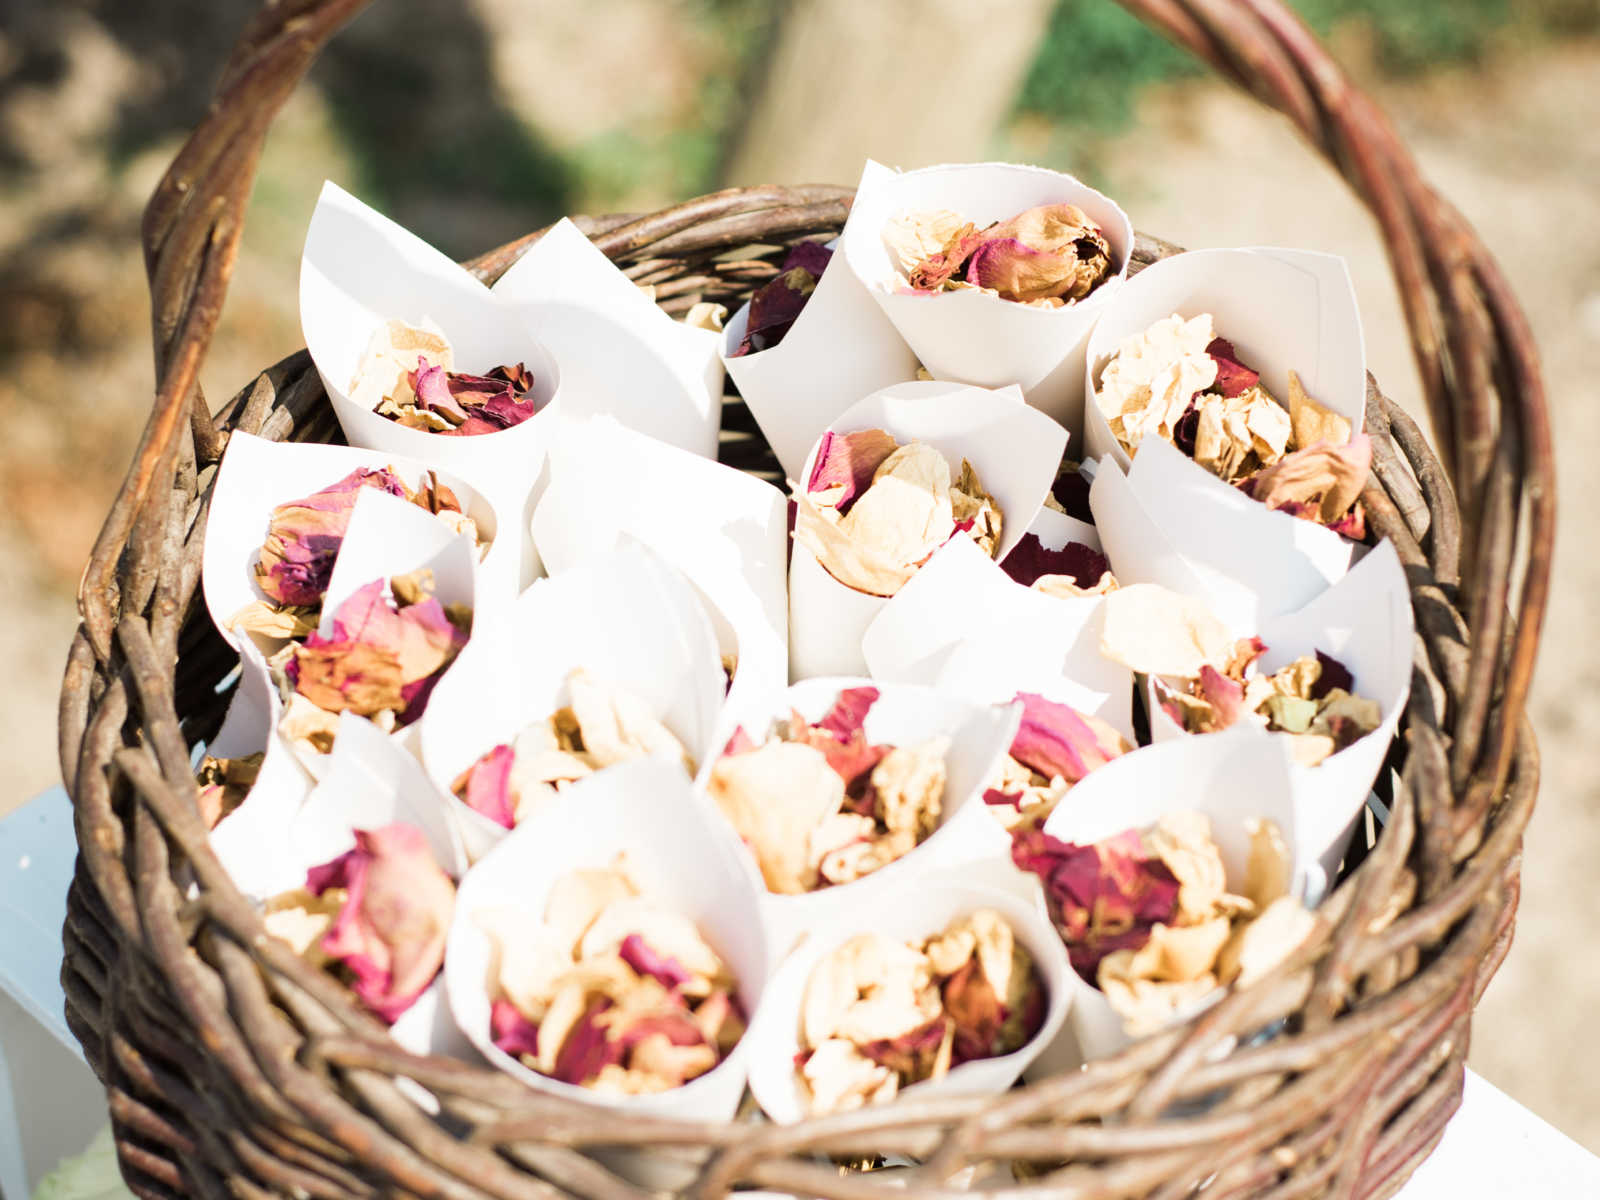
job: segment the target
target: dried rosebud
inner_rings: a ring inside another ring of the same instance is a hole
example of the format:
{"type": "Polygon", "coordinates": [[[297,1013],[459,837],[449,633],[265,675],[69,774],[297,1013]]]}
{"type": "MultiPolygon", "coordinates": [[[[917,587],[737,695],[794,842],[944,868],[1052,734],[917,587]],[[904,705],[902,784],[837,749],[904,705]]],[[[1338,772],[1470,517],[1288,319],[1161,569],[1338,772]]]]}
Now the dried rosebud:
{"type": "Polygon", "coordinates": [[[1065,942],[1072,966],[1086,981],[1094,982],[1100,961],[1115,950],[1142,947],[1154,925],[1173,922],[1178,912],[1179,881],[1161,859],[1147,851],[1135,830],[1090,846],[1062,842],[1038,829],[1014,833],[1011,856],[1016,867],[1039,876],[1053,921],[1065,942]]]}
{"type": "Polygon", "coordinates": [[[324,595],[359,491],[369,488],[404,498],[409,493],[389,469],[358,468],[338,481],[306,497],[277,506],[271,516],[268,535],[253,571],[262,592],[281,605],[318,606],[324,595]]]}
{"type": "Polygon", "coordinates": [[[1033,693],[1017,693],[1015,700],[1023,705],[1022,719],[1010,749],[1011,757],[1047,779],[1062,778],[1069,784],[1078,782],[1089,773],[1131,749],[1125,739],[1106,723],[1095,717],[1079,713],[1070,706],[1033,693]]]}
{"type": "Polygon", "coordinates": [[[317,896],[332,888],[344,888],[345,897],[334,924],[321,941],[322,953],[340,962],[353,979],[353,990],[370,1010],[391,1024],[420,996],[440,970],[455,900],[455,886],[436,862],[423,834],[413,826],[397,823],[375,830],[357,830],[355,848],[307,873],[306,889],[317,896]]]}
{"type": "Polygon", "coordinates": [[[512,770],[515,760],[515,753],[509,744],[499,744],[489,750],[458,776],[452,783],[451,792],[471,808],[507,829],[514,827],[518,798],[512,783],[512,770]]]}
{"type": "Polygon", "coordinates": [[[1110,246],[1101,232],[1082,210],[1072,204],[1055,204],[1032,208],[1006,222],[988,228],[967,262],[966,279],[971,284],[998,292],[1002,298],[1016,301],[1075,300],[1085,298],[1110,272],[1110,246]]]}
{"type": "Polygon", "coordinates": [[[1058,576],[1069,578],[1078,589],[1093,591],[1111,571],[1107,557],[1083,543],[1069,542],[1055,550],[1045,548],[1036,533],[1028,532],[999,565],[1018,584],[1031,587],[1043,578],[1058,576]]]}
{"type": "Polygon", "coordinates": [[[1204,349],[1217,364],[1216,389],[1223,395],[1229,397],[1236,396],[1258,384],[1259,374],[1239,362],[1234,348],[1228,340],[1216,336],[1204,349]]]}
{"type": "Polygon", "coordinates": [[[736,357],[772,348],[782,341],[808,302],[831,258],[833,252],[817,242],[801,242],[791,249],[775,278],[756,291],[750,302],[745,335],[731,357],[736,357]]]}

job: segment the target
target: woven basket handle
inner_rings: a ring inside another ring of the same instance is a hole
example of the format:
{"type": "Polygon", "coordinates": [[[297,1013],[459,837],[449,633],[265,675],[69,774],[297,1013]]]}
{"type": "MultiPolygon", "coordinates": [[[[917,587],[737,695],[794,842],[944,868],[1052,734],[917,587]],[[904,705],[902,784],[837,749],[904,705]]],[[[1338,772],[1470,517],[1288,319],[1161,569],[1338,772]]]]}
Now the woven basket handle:
{"type": "MultiPolygon", "coordinates": [[[[1458,821],[1475,825],[1505,780],[1526,699],[1548,592],[1554,529],[1553,457],[1546,401],[1528,323],[1486,247],[1449,203],[1430,188],[1384,115],[1345,76],[1307,28],[1278,0],[1119,0],[1122,5],[1295,123],[1305,138],[1338,169],[1377,219],[1401,293],[1430,416],[1457,496],[1465,498],[1459,525],[1445,480],[1420,480],[1433,520],[1402,520],[1392,511],[1376,514],[1408,565],[1429,567],[1447,590],[1460,584],[1470,635],[1468,651],[1433,663],[1453,709],[1452,790],[1464,799],[1458,821]],[[1508,628],[1513,574],[1525,567],[1513,625],[1508,628]],[[1501,706],[1494,722],[1489,715],[1498,673],[1501,706]]],[[[211,341],[238,249],[243,214],[269,124],[318,51],[368,0],[276,0],[250,21],[226,66],[211,109],[161,180],[144,214],[143,238],[152,302],[157,395],[129,474],[98,540],[80,586],[79,605],[90,646],[102,664],[110,659],[119,620],[176,603],[157,583],[173,483],[215,462],[225,444],[198,389],[198,367],[211,341]]],[[[1373,417],[1401,441],[1421,437],[1405,415],[1378,409],[1373,417]]],[[[153,627],[170,632],[156,650],[174,661],[178,620],[156,610],[153,627]]],[[[1375,505],[1387,505],[1381,489],[1368,488],[1375,505]]],[[[1428,642],[1460,645],[1460,634],[1428,642]]]]}

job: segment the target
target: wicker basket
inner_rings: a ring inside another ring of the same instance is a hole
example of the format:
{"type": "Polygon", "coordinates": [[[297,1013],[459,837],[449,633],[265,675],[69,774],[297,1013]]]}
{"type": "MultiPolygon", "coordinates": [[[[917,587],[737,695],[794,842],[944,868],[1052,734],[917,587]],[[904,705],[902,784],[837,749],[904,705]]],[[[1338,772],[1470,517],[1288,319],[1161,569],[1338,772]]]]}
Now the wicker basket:
{"type": "MultiPolygon", "coordinates": [[[[840,1172],[825,1161],[899,1152],[923,1163],[894,1181],[919,1196],[961,1195],[948,1180],[967,1165],[998,1163],[991,1178],[1039,1196],[1390,1196],[1434,1145],[1459,1101],[1472,1006],[1510,944],[1520,847],[1537,785],[1537,753],[1523,713],[1548,587],[1554,496],[1548,419],[1531,338],[1495,264],[1458,215],[1423,183],[1391,128],[1277,0],[1124,0],[1124,4],[1294,121],[1369,203],[1389,247],[1446,470],[1408,417],[1368,384],[1375,473],[1363,497],[1375,530],[1393,541],[1410,575],[1419,641],[1410,704],[1385,777],[1391,818],[1371,850],[1324,905],[1313,942],[1261,984],[1085,1070],[992,1098],[917,1100],[788,1127],[649,1121],[551,1099],[486,1068],[404,1054],[332,978],[314,972],[272,939],[212,855],[197,808],[188,748],[213,731],[221,708],[214,688],[235,661],[195,599],[210,487],[229,430],[303,440],[339,440],[331,410],[304,351],[268,369],[213,421],[196,382],[237,251],[241,215],[268,124],[321,45],[364,0],[278,0],[252,22],[226,66],[213,109],[163,179],[145,214],[144,239],[153,303],[158,392],[142,443],[86,570],[62,698],[59,748],[81,850],[64,933],[67,1017],[107,1091],[124,1173],[139,1195],[541,1197],[642,1195],[583,1151],[639,1146],[712,1149],[688,1194],[713,1198],[747,1185],[843,1199],[885,1193],[882,1175],[840,1172]],[[417,1080],[443,1102],[438,1119],[421,1111],[395,1077],[417,1080]],[[1238,1046],[1234,1034],[1283,1019],[1276,1037],[1238,1046]]],[[[703,297],[736,305],[769,276],[785,242],[840,229],[850,192],[810,186],[723,191],[653,215],[590,220],[584,230],[670,311],[703,297]],[[727,251],[756,244],[767,251],[732,261],[727,251]]],[[[746,410],[733,400],[724,409],[723,461],[758,472],[775,464],[746,410]]],[[[492,280],[537,234],[469,264],[492,280]]],[[[1134,257],[1143,263],[1176,249],[1142,237],[1134,257]]]]}

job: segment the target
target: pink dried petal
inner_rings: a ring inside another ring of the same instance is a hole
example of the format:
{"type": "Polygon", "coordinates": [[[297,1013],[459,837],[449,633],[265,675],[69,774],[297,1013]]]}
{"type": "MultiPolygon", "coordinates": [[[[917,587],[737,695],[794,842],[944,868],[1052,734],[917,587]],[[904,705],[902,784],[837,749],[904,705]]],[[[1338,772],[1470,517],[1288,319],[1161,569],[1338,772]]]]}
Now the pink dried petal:
{"type": "Polygon", "coordinates": [[[1031,247],[1018,238],[990,238],[975,249],[967,262],[966,281],[980,287],[994,290],[1005,298],[1023,301],[1057,298],[1069,291],[1077,281],[1079,265],[1076,253],[1066,255],[1031,247]]]}
{"type": "Polygon", "coordinates": [[[1078,782],[1093,770],[1126,752],[1121,737],[1103,722],[1086,718],[1070,706],[1033,693],[1018,693],[1014,699],[1023,705],[1022,719],[1010,750],[1013,758],[1048,779],[1060,776],[1070,785],[1078,782]]]}
{"type": "Polygon", "coordinates": [[[620,958],[639,975],[652,977],[664,987],[670,990],[677,989],[692,981],[693,975],[674,958],[659,954],[650,947],[639,934],[634,933],[624,937],[618,952],[620,958]]]}
{"type": "Polygon", "coordinates": [[[1216,730],[1226,729],[1245,716],[1244,691],[1242,683],[1221,673],[1208,664],[1202,667],[1198,682],[1200,696],[1211,704],[1215,717],[1216,730]]]}
{"type": "Polygon", "coordinates": [[[335,483],[308,496],[274,508],[256,569],[257,582],[271,599],[286,605],[317,605],[322,600],[357,497],[363,489],[379,490],[404,498],[408,490],[388,469],[357,468],[335,483]]]}
{"type": "Polygon", "coordinates": [[[781,343],[808,302],[831,258],[832,252],[817,242],[800,242],[789,252],[776,276],[753,295],[749,306],[745,335],[731,356],[736,357],[769,349],[781,343]]]}
{"type": "Polygon", "coordinates": [[[808,744],[823,753],[829,765],[844,781],[847,792],[859,801],[871,771],[893,747],[867,743],[863,722],[868,712],[880,695],[879,690],[870,686],[842,690],[827,714],[815,725],[809,725],[798,712],[791,712],[790,740],[808,744]]]}
{"type": "Polygon", "coordinates": [[[538,1026],[526,1019],[513,1003],[499,997],[491,1005],[491,1039],[493,1044],[502,1051],[515,1057],[523,1055],[538,1056],[538,1026]]]}
{"type": "Polygon", "coordinates": [[[823,434],[815,459],[811,476],[806,489],[812,495],[842,486],[842,492],[831,503],[841,515],[846,514],[857,496],[869,486],[877,469],[894,452],[898,445],[893,436],[880,428],[841,435],[829,430],[823,434]]]}
{"type": "Polygon", "coordinates": [[[447,665],[467,642],[467,636],[448,619],[440,602],[432,596],[402,608],[384,593],[385,581],[379,578],[354,591],[338,608],[331,623],[334,640],[357,641],[384,649],[399,661],[404,682],[410,684],[427,677],[447,665]]]}
{"type": "Polygon", "coordinates": [[[1000,564],[1009,577],[1022,586],[1030,586],[1043,576],[1054,575],[1069,576],[1080,588],[1093,589],[1111,568],[1107,557],[1083,543],[1069,542],[1058,549],[1047,549],[1036,534],[1028,531],[1000,564]]]}
{"type": "Polygon", "coordinates": [[[941,1016],[897,1037],[871,1041],[859,1046],[860,1053],[865,1057],[896,1072],[908,1081],[928,1077],[945,1035],[945,1021],[941,1016]]]}
{"type": "Polygon", "coordinates": [[[1361,518],[1357,499],[1369,475],[1372,455],[1370,437],[1357,433],[1344,447],[1322,442],[1291,452],[1238,484],[1239,489],[1273,510],[1282,511],[1332,527],[1340,525],[1364,533],[1364,522],[1361,518]]]}
{"type": "Polygon", "coordinates": [[[985,789],[982,797],[985,804],[993,806],[1010,806],[1020,810],[1023,792],[1009,792],[993,787],[985,789]]]}
{"type": "Polygon", "coordinates": [[[392,1023],[420,996],[440,970],[454,905],[454,886],[434,859],[424,836],[413,826],[398,822],[373,831],[356,830],[356,848],[307,872],[306,888],[317,896],[332,886],[346,889],[346,898],[320,946],[329,958],[339,960],[353,978],[352,987],[358,998],[381,1019],[392,1023]]]}
{"type": "Polygon", "coordinates": [[[517,797],[511,785],[511,771],[516,757],[510,744],[499,744],[484,754],[456,778],[452,785],[452,792],[468,806],[506,829],[514,828],[517,797]]]}
{"type": "Polygon", "coordinates": [[[724,757],[740,754],[756,749],[757,745],[741,724],[734,729],[722,752],[724,757]]]}
{"type": "Polygon", "coordinates": [[[944,1008],[955,1024],[951,1065],[991,1057],[1000,1052],[997,1044],[1007,1013],[1002,997],[997,996],[982,970],[978,959],[974,954],[956,971],[941,982],[941,991],[944,1008]]]}
{"type": "Polygon", "coordinates": [[[1217,336],[1206,348],[1206,352],[1217,364],[1217,374],[1214,388],[1227,398],[1237,396],[1259,384],[1259,374],[1239,362],[1234,348],[1230,342],[1217,336]]]}
{"type": "Polygon", "coordinates": [[[580,1085],[596,1077],[606,1065],[620,1064],[626,1051],[622,1042],[610,1036],[607,1027],[600,1023],[599,1017],[613,1006],[611,999],[602,996],[591,999],[584,1013],[565,1038],[557,1054],[552,1077],[569,1084],[580,1085]]]}

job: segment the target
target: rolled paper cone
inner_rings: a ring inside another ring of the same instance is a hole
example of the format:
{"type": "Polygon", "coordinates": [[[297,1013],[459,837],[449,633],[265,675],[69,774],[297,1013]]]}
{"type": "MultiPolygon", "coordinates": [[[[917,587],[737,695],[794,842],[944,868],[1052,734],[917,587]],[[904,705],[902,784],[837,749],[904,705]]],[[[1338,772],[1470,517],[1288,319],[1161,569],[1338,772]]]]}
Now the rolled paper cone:
{"type": "MultiPolygon", "coordinates": [[[[1264,599],[1253,587],[1233,578],[1199,556],[1216,549],[1214,537],[1205,548],[1175,539],[1166,524],[1159,523],[1115,462],[1102,459],[1090,489],[1090,502],[1105,553],[1121,586],[1150,582],[1179,593],[1202,598],[1236,636],[1246,636],[1258,629],[1269,604],[1286,602],[1277,596],[1264,599]]],[[[1265,570],[1295,574],[1295,568],[1262,555],[1265,570]]],[[[1238,547],[1238,554],[1259,552],[1256,546],[1238,547]]],[[[1141,455],[1141,460],[1156,457],[1161,447],[1152,446],[1150,455],[1141,455]]]]}
{"type": "Polygon", "coordinates": [[[1059,598],[1017,584],[969,539],[955,538],[945,546],[878,613],[862,637],[863,654],[873,679],[921,684],[991,701],[1009,700],[1017,691],[1034,691],[1106,721],[1132,741],[1131,671],[1100,653],[1104,597],[1059,598]]]}
{"type": "MultiPolygon", "coordinates": [[[[797,711],[809,722],[821,721],[844,689],[875,686],[881,694],[865,716],[864,733],[869,743],[908,747],[941,736],[951,739],[945,759],[947,776],[938,827],[911,852],[857,880],[800,894],[779,894],[761,890],[761,914],[771,944],[779,954],[792,947],[801,934],[845,913],[880,904],[885,893],[913,886],[930,872],[959,870],[967,879],[986,883],[1014,874],[1007,864],[1008,847],[993,836],[997,828],[984,809],[981,792],[1011,744],[1020,718],[1019,706],[984,704],[924,687],[845,677],[809,679],[780,694],[767,696],[736,715],[735,721],[758,745],[766,741],[775,722],[797,711]]],[[[699,786],[704,791],[714,761],[700,771],[699,786]]],[[[739,843],[730,823],[722,822],[731,842],[739,843]]],[[[754,870],[754,854],[746,852],[754,870]]]]}
{"type": "Polygon", "coordinates": [[[1042,507],[1026,531],[1035,534],[1046,549],[1058,550],[1069,543],[1082,544],[1097,552],[1104,553],[1103,546],[1095,526],[1049,507],[1042,507]]]}
{"type": "MultiPolygon", "coordinates": [[[[330,486],[357,469],[389,469],[413,491],[426,481],[428,470],[421,462],[384,452],[316,443],[278,443],[237,431],[230,436],[212,495],[202,562],[202,584],[209,613],[223,638],[238,648],[242,637],[228,625],[244,606],[266,598],[253,572],[275,508],[330,486]]],[[[490,498],[450,472],[438,471],[437,480],[452,491],[488,546],[485,556],[475,547],[473,554],[483,597],[500,596],[505,604],[525,587],[524,573],[532,556],[531,537],[512,520],[507,520],[490,498]]]]}
{"type": "Polygon", "coordinates": [[[840,238],[827,243],[836,252],[803,309],[777,347],[735,356],[748,328],[749,302],[737,310],[723,331],[722,362],[777,457],[786,477],[799,477],[808,452],[830,423],[861,397],[891,385],[916,379],[918,363],[915,355],[838,251],[840,238]]]}
{"type": "Polygon", "coordinates": [[[751,1043],[749,1066],[751,1091],[769,1118],[780,1124],[792,1124],[806,1117],[806,1103],[796,1076],[795,1059],[802,1049],[801,1028],[806,987],[814,970],[825,957],[858,933],[876,933],[910,944],[941,933],[956,920],[980,909],[994,909],[1005,919],[1034,962],[1048,998],[1045,1020],[1033,1038],[1011,1054],[962,1063],[937,1080],[927,1080],[902,1089],[900,1093],[923,1098],[1003,1093],[1064,1026],[1072,996],[1064,978],[1071,973],[1063,947],[1050,922],[1037,907],[1005,891],[974,885],[958,876],[929,876],[885,895],[882,903],[850,910],[814,928],[804,943],[784,962],[770,982],[761,1008],[746,1037],[751,1043]]]}
{"type": "Polygon", "coordinates": [[[1104,368],[1123,342],[1173,314],[1188,318],[1211,313],[1215,335],[1232,343],[1242,363],[1258,372],[1269,394],[1287,405],[1289,371],[1297,372],[1306,391],[1318,402],[1347,417],[1354,433],[1362,430],[1365,407],[1366,368],[1363,332],[1356,298],[1345,261],[1339,256],[1283,248],[1229,248],[1191,251],[1156,262],[1128,280],[1104,310],[1087,344],[1085,429],[1086,457],[1112,459],[1126,472],[1131,464],[1094,399],[1104,368]]]}
{"type": "Polygon", "coordinates": [[[732,1118],[745,1088],[749,1034],[713,1070],[669,1092],[632,1096],[609,1096],[541,1075],[493,1045],[490,1029],[490,968],[496,950],[477,918],[484,911],[509,909],[525,914],[531,927],[542,920],[552,884],[575,870],[609,868],[624,854],[628,873],[645,896],[691,920],[737,979],[737,995],[747,1013],[758,1013],[773,960],[762,924],[748,919],[756,907],[760,884],[752,868],[723,834],[680,770],[658,762],[640,761],[623,764],[579,782],[561,805],[548,806],[511,833],[472,869],[460,888],[445,960],[447,996],[457,1025],[489,1062],[540,1092],[637,1114],[720,1122],[732,1118]]]}
{"type": "Polygon", "coordinates": [[[366,719],[347,713],[340,716],[339,730],[323,776],[289,826],[289,841],[302,885],[306,869],[332,860],[355,845],[354,831],[376,829],[399,821],[414,826],[424,835],[436,861],[451,878],[462,878],[469,860],[443,794],[433,784],[417,760],[366,719]]]}
{"type": "Polygon", "coordinates": [[[550,485],[533,517],[533,535],[553,576],[608,552],[631,537],[644,544],[685,575],[698,592],[714,628],[720,653],[736,656],[737,667],[728,696],[729,706],[739,706],[745,693],[780,690],[788,684],[787,510],[785,493],[752,476],[648,438],[608,418],[560,422],[549,456],[550,485]]]}
{"type": "MultiPolygon", "coordinates": [[[[968,460],[1002,512],[1002,532],[996,557],[1001,560],[1014,548],[1042,507],[1068,441],[1066,431],[1048,417],[1024,404],[1017,388],[987,389],[937,382],[912,382],[887,388],[856,403],[828,427],[836,435],[883,428],[902,444],[920,440],[942,453],[957,480],[964,459],[968,460]]],[[[790,676],[798,680],[826,674],[859,674],[867,670],[860,639],[889,598],[862,593],[836,580],[798,540],[792,548],[789,579],[790,676]]],[[[808,487],[822,439],[812,448],[796,486],[808,487]]]]}
{"type": "MultiPolygon", "coordinates": [[[[451,794],[452,782],[495,745],[513,743],[521,730],[570,703],[569,675],[582,667],[599,683],[631,692],[672,732],[698,767],[713,754],[724,700],[724,678],[715,635],[699,596],[684,576],[643,545],[630,541],[532,586],[503,619],[479,630],[435,691],[420,724],[419,744],[422,761],[461,829],[470,857],[481,859],[509,831],[451,794]]],[[[683,767],[671,767],[687,780],[683,767]]]]}
{"type": "MultiPolygon", "coordinates": [[[[1072,788],[1044,824],[1044,832],[1060,840],[1082,845],[1098,842],[1126,830],[1150,828],[1165,814],[1182,811],[1200,812],[1209,818],[1212,837],[1220,850],[1229,889],[1236,892],[1243,888],[1250,846],[1247,821],[1265,819],[1275,821],[1293,852],[1293,893],[1301,896],[1316,867],[1300,856],[1286,750],[1278,740],[1243,731],[1228,731],[1204,737],[1185,738],[1135,750],[1097,769],[1072,788]]],[[[1069,969],[1066,980],[1074,995],[1071,1021],[1079,1050],[1087,1061],[1107,1057],[1132,1041],[1102,992],[1069,969]]],[[[1218,989],[1173,1018],[1182,1020],[1215,1002],[1225,989],[1218,989]]]]}
{"type": "MultiPolygon", "coordinates": [[[[1379,727],[1313,768],[1290,761],[1289,774],[1295,817],[1297,858],[1319,864],[1325,882],[1334,879],[1350,837],[1384,761],[1408,698],[1412,673],[1413,619],[1406,579],[1393,545],[1385,540],[1369,553],[1346,577],[1300,611],[1270,620],[1258,634],[1267,647],[1257,666],[1266,675],[1318,650],[1336,659],[1352,673],[1355,694],[1377,701],[1383,719],[1379,727]]],[[[1158,742],[1205,735],[1189,735],[1159,706],[1152,681],[1148,692],[1152,739],[1158,742]]],[[[1261,736],[1286,743],[1293,735],[1261,732],[1261,736]]]]}
{"type": "Polygon", "coordinates": [[[276,731],[283,707],[265,661],[254,645],[247,641],[240,646],[241,677],[220,729],[206,749],[213,757],[228,758],[264,752],[260,771],[246,799],[211,831],[211,847],[242,893],[263,898],[303,884],[304,872],[294,865],[285,832],[310,793],[311,780],[276,731]]]}
{"type": "Polygon", "coordinates": [[[569,220],[564,218],[546,231],[492,287],[494,294],[515,304],[557,361],[562,381],[562,409],[574,417],[609,414],[630,428],[703,457],[715,459],[720,425],[723,383],[719,333],[686,326],[668,316],[569,220]]]}
{"type": "Polygon", "coordinates": [[[841,240],[847,263],[933,377],[992,387],[1016,384],[1029,401],[1080,438],[1083,426],[1083,367],[1089,334],[1125,279],[1134,236],[1127,214],[1106,196],[1066,174],[1034,166],[1000,163],[940,165],[899,173],[869,161],[852,205],[852,215],[841,240]],[[955,211],[981,228],[1053,202],[1076,204],[1100,227],[1111,246],[1114,274],[1081,301],[1056,308],[1034,307],[970,289],[933,294],[913,292],[899,272],[882,235],[888,221],[899,214],[944,209],[955,211]]]}
{"type": "Polygon", "coordinates": [[[559,404],[560,379],[557,364],[527,323],[527,316],[437,250],[330,182],[324,184],[307,233],[300,274],[300,315],[306,343],[347,440],[353,445],[401,455],[454,471],[514,506],[521,504],[540,470],[549,426],[559,404]],[[513,427],[490,434],[456,437],[407,428],[350,399],[349,389],[375,331],[392,318],[416,325],[431,319],[451,342],[457,370],[476,373],[522,361],[532,373],[537,414],[513,427]]]}

